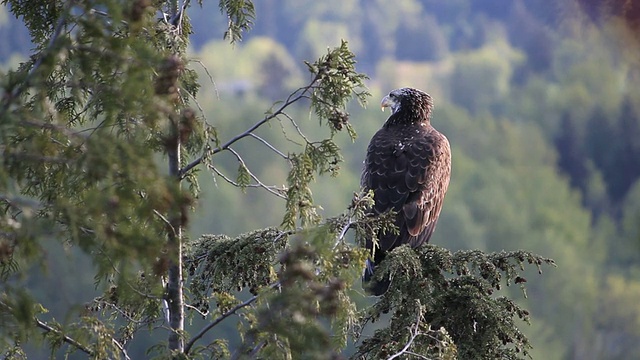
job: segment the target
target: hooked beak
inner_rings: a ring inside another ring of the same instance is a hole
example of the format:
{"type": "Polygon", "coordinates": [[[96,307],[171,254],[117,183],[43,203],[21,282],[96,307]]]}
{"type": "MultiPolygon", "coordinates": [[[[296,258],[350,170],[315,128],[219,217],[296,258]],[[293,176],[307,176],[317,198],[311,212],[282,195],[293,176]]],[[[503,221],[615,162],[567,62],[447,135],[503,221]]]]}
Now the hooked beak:
{"type": "Polygon", "coordinates": [[[390,96],[386,96],[382,99],[381,104],[381,110],[384,111],[385,109],[385,107],[392,107],[394,103],[389,97],[390,96]]]}

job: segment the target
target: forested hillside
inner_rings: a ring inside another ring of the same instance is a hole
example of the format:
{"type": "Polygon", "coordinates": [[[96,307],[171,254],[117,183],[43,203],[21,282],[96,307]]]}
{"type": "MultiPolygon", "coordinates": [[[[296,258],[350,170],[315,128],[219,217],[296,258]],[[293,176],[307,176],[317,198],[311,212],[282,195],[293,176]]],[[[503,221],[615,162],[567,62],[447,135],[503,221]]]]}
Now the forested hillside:
{"type": "MultiPolygon", "coordinates": [[[[325,216],[343,212],[357,190],[367,142],[388,116],[379,111],[378,101],[393,88],[409,86],[426,90],[436,99],[432,125],[447,135],[452,145],[453,167],[450,187],[433,243],[452,250],[469,249],[492,251],[524,249],[555,260],[557,268],[545,268],[542,277],[534,272],[527,276],[527,298],[519,301],[531,312],[531,325],[520,326],[533,343],[533,359],[640,359],[640,179],[640,51],[622,16],[603,16],[582,2],[565,1],[425,0],[382,1],[336,0],[256,0],[257,19],[242,41],[232,46],[220,38],[228,23],[213,1],[188,9],[194,32],[188,54],[203,85],[197,100],[220,136],[227,137],[245,130],[279,99],[307,82],[309,73],[302,59],[312,61],[345,39],[356,56],[358,70],[370,76],[366,84],[373,96],[365,109],[354,102],[350,107],[350,123],[359,135],[352,143],[347,136],[336,139],[345,159],[336,180],[318,179],[311,188],[325,216]]],[[[218,176],[199,174],[203,193],[197,201],[201,210],[191,222],[189,236],[196,238],[203,234],[238,234],[260,227],[279,225],[285,202],[251,187],[240,193],[229,183],[238,179],[237,159],[228,153],[214,163],[218,176]]],[[[0,71],[16,65],[30,47],[27,33],[5,8],[0,10],[0,71]]],[[[245,142],[235,148],[253,174],[266,184],[286,184],[288,174],[277,164],[277,155],[263,150],[259,141],[245,142]]],[[[59,313],[91,286],[93,280],[89,274],[76,285],[41,278],[29,284],[43,296],[52,298],[59,313]]],[[[82,273],[83,264],[65,265],[65,253],[49,253],[50,271],[63,276],[82,273]]],[[[274,123],[271,129],[256,132],[268,142],[284,141],[271,130],[290,125],[274,123]]],[[[308,106],[298,106],[290,115],[296,118],[311,118],[308,106]]],[[[301,124],[302,130],[323,138],[313,124],[301,124]]],[[[505,290],[518,300],[520,288],[513,286],[505,290]]]]}

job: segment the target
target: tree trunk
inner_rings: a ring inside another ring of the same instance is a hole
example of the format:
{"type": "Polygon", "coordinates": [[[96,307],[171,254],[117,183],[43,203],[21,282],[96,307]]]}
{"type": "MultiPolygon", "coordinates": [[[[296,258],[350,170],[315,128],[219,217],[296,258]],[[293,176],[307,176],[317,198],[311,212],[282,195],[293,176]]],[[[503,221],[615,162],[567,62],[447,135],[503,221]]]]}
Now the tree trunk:
{"type": "MultiPolygon", "coordinates": [[[[181,221],[183,208],[176,204],[171,211],[170,221],[171,225],[168,230],[168,246],[169,256],[168,279],[166,293],[166,298],[169,314],[170,332],[168,340],[169,350],[183,353],[184,349],[183,331],[184,329],[184,318],[182,270],[182,226],[181,221]]],[[[174,133],[175,139],[175,147],[168,150],[169,165],[170,175],[179,182],[180,156],[180,141],[177,129],[174,133]]]]}

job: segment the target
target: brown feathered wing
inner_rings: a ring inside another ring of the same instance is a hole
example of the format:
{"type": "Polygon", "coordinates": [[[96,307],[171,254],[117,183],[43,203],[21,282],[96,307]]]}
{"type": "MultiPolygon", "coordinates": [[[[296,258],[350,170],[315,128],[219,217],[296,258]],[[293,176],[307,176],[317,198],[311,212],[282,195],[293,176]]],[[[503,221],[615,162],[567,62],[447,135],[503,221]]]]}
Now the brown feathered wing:
{"type": "MultiPolygon", "coordinates": [[[[374,254],[373,262],[365,272],[365,282],[370,281],[373,274],[373,265],[378,264],[384,259],[385,253],[403,244],[415,247],[428,242],[434,230],[440,213],[450,176],[450,151],[448,139],[429,124],[419,123],[384,127],[375,134],[368,147],[362,179],[362,187],[366,190],[374,190],[374,211],[377,215],[392,210],[397,212],[395,223],[399,230],[399,234],[388,233],[379,235],[379,247],[374,249],[374,243],[369,239],[366,245],[374,254]]],[[[370,291],[376,295],[384,293],[388,286],[387,282],[378,284],[372,283],[369,287],[370,291]]]]}

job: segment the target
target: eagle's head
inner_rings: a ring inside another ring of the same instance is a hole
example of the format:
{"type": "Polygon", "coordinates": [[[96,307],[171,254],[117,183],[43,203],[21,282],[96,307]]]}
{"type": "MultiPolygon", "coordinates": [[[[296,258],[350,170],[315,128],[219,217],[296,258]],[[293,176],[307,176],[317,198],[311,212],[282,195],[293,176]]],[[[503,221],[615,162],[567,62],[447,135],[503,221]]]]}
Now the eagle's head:
{"type": "Polygon", "coordinates": [[[428,122],[430,118],[433,107],[433,101],[430,95],[420,90],[413,88],[400,88],[392,91],[382,99],[381,106],[383,111],[385,107],[390,107],[392,114],[388,120],[392,123],[405,123],[428,122]]]}

